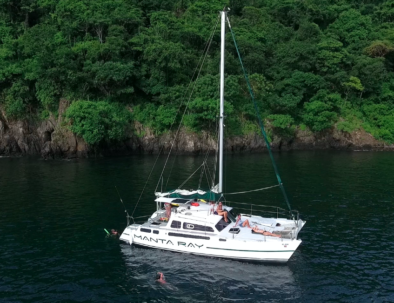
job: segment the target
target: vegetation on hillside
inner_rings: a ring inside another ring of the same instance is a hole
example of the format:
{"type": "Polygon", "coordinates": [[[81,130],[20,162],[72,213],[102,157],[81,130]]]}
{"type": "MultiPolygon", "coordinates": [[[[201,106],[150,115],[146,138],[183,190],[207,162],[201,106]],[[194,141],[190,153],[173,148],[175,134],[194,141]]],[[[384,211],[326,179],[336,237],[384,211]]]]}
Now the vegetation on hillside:
{"type": "MultiPolygon", "coordinates": [[[[296,127],[307,128],[317,133],[335,126],[346,133],[362,127],[379,139],[394,143],[394,0],[357,1],[349,0],[107,0],[0,0],[0,104],[9,118],[20,119],[33,114],[42,116],[57,110],[59,97],[73,101],[66,114],[72,130],[92,145],[111,140],[121,140],[132,118],[160,134],[169,129],[178,110],[184,111],[182,103],[193,75],[220,10],[226,5],[231,8],[229,15],[262,115],[269,123],[273,131],[290,136],[296,127]]],[[[213,37],[213,41],[182,123],[192,131],[213,130],[217,118],[214,110],[218,100],[219,44],[220,38],[218,30],[213,37]]],[[[256,130],[253,109],[231,37],[227,34],[226,72],[227,130],[233,134],[244,134],[256,130]]]]}

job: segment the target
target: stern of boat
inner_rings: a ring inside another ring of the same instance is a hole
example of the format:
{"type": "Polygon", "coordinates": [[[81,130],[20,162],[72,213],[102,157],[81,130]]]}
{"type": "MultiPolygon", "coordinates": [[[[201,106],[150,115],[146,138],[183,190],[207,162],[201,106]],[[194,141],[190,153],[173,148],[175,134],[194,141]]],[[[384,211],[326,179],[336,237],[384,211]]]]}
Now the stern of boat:
{"type": "Polygon", "coordinates": [[[134,233],[137,231],[140,226],[139,224],[132,224],[128,226],[127,226],[123,232],[120,237],[120,241],[121,240],[131,245],[133,242],[134,233]]]}

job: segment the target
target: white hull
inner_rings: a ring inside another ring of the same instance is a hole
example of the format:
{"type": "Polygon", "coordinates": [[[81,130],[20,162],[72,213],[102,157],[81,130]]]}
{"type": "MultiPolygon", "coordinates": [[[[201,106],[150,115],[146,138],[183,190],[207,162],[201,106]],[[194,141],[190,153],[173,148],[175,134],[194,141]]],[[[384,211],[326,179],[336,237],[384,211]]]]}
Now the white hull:
{"type": "Polygon", "coordinates": [[[208,235],[205,237],[210,239],[198,239],[176,236],[169,236],[170,231],[165,231],[161,230],[159,234],[148,233],[140,231],[141,225],[129,225],[122,234],[120,239],[131,245],[132,244],[153,248],[205,256],[214,257],[255,261],[264,261],[287,262],[301,243],[301,240],[276,238],[261,235],[261,240],[253,241],[246,241],[242,239],[237,239],[235,234],[234,238],[228,238],[224,239],[218,235],[208,235]]]}

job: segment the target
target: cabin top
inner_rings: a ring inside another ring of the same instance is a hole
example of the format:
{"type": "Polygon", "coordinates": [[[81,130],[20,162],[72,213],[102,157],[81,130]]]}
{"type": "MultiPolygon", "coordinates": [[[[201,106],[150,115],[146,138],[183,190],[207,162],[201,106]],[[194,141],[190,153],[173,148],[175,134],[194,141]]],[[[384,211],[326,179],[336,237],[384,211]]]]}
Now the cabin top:
{"type": "MultiPolygon", "coordinates": [[[[217,207],[215,203],[199,199],[190,199],[176,198],[158,197],[155,201],[160,204],[164,203],[164,206],[171,207],[171,219],[177,218],[191,221],[198,222],[215,225],[223,219],[223,217],[215,214],[214,213],[217,207]]],[[[223,204],[223,210],[231,211],[233,207],[225,206],[223,204]]],[[[157,208],[162,208],[161,205],[157,208]]]]}

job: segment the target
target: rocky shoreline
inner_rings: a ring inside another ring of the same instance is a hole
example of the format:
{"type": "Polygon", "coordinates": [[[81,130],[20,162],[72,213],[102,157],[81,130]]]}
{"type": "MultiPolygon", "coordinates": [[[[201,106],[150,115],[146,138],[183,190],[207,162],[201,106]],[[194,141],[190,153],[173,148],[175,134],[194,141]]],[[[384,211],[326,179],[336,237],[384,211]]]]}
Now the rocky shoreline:
{"type": "MultiPolygon", "coordinates": [[[[83,158],[93,156],[104,156],[123,155],[147,153],[148,154],[157,153],[162,149],[167,153],[171,148],[173,134],[167,134],[160,136],[155,136],[147,130],[143,130],[141,125],[135,125],[135,131],[131,133],[126,140],[109,145],[93,148],[89,147],[83,139],[73,134],[63,122],[63,114],[69,103],[65,101],[59,103],[58,117],[51,116],[45,121],[8,121],[4,114],[0,114],[0,155],[29,155],[40,156],[44,158],[83,158]],[[136,133],[144,133],[143,137],[136,135],[136,133]]],[[[377,140],[363,130],[358,130],[349,134],[334,129],[317,134],[300,130],[296,131],[293,138],[285,139],[274,135],[271,146],[274,151],[307,150],[347,150],[351,151],[362,150],[385,150],[394,151],[394,145],[388,145],[377,140]]],[[[172,150],[182,153],[191,154],[197,154],[216,147],[215,139],[208,133],[195,134],[184,131],[179,134],[172,150]]],[[[225,141],[225,148],[227,152],[262,152],[267,150],[264,140],[259,134],[230,138],[225,141]]]]}

